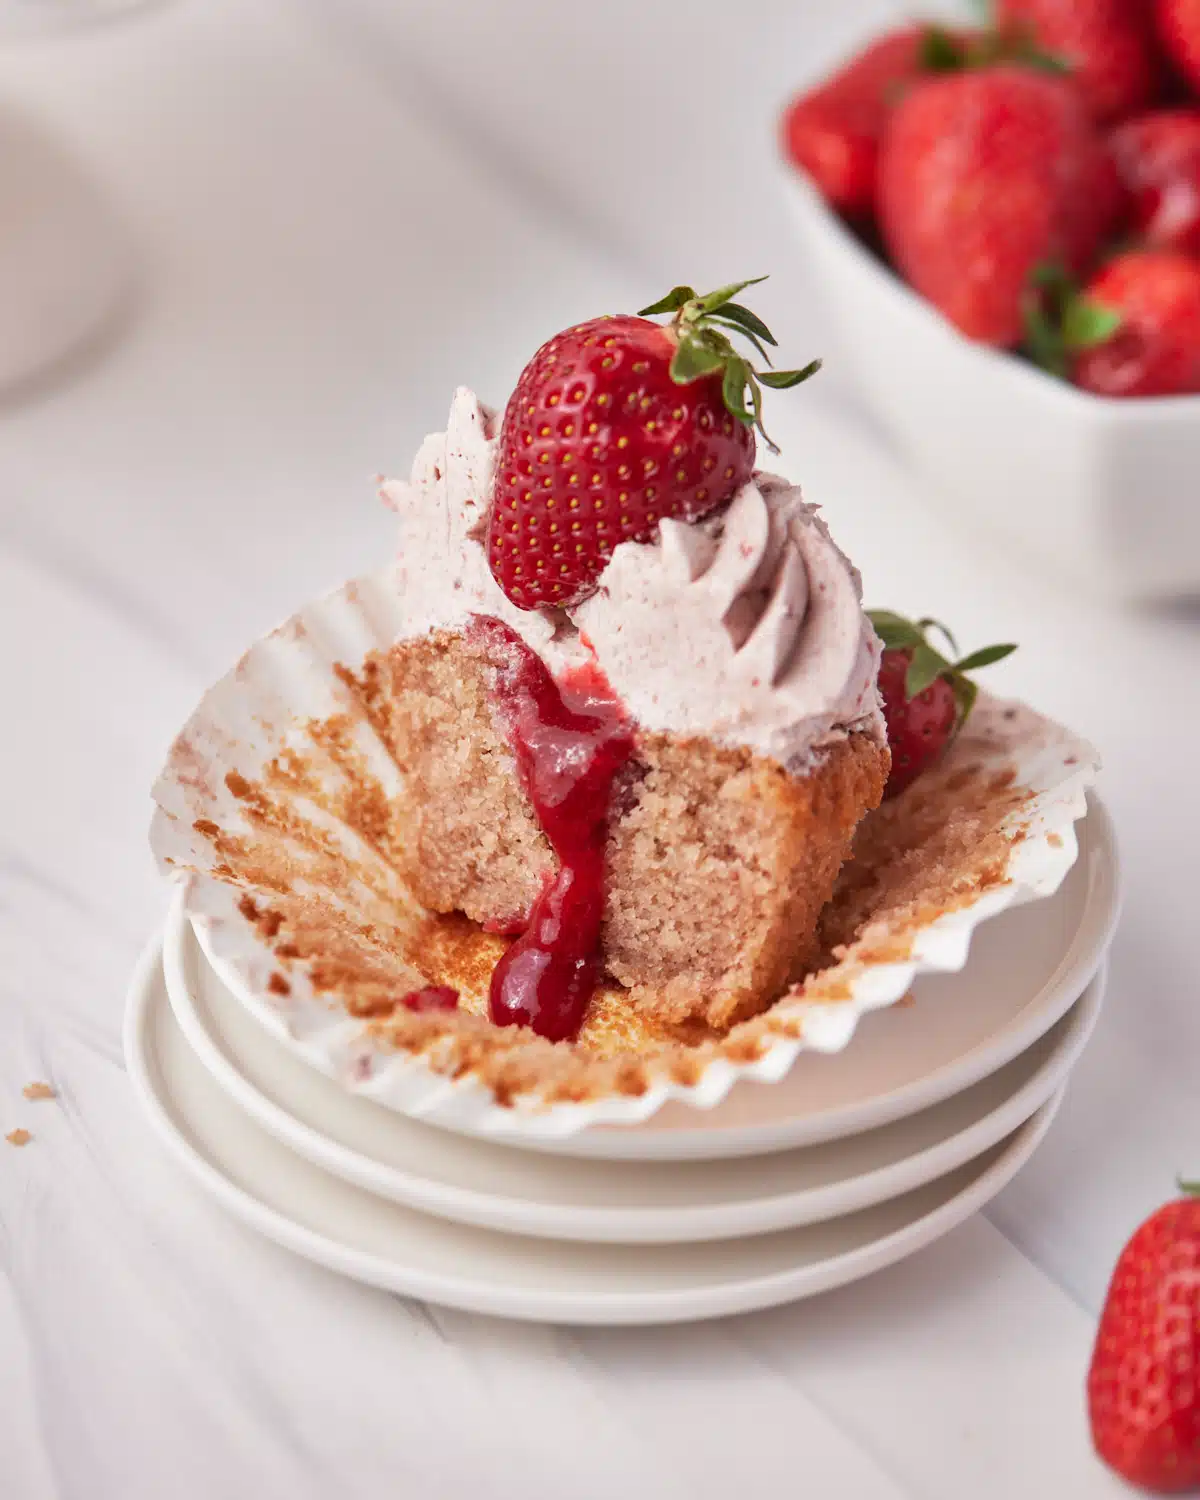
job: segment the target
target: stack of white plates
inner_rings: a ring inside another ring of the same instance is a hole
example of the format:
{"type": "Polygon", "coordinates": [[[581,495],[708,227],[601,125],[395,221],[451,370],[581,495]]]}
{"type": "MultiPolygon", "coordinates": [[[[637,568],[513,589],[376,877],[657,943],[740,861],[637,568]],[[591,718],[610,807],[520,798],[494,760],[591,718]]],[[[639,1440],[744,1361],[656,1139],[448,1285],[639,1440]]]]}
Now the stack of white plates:
{"type": "Polygon", "coordinates": [[[1050,1126],[1071,1072],[1097,1019],[1118,899],[1116,856],[1108,816],[1095,800],[1079,832],[1080,856],[1054,897],[1017,908],[979,926],[963,972],[922,977],[909,1003],[865,1018],[844,1052],[803,1054],[777,1084],[739,1082],[720,1104],[706,1111],[671,1102],[641,1125],[591,1127],[554,1139],[514,1133],[504,1144],[424,1123],[340,1087],[262,1023],[222,981],[203,953],[180,902],[134,977],[129,1004],[125,1048],[139,1095],[157,1130],[192,1177],[233,1214],[281,1245],[357,1280],[445,1305],[510,1317],[574,1323],[665,1322],[726,1314],[805,1297],[863,1276],[925,1246],[983,1206],[1026,1162],[1050,1126]]]}

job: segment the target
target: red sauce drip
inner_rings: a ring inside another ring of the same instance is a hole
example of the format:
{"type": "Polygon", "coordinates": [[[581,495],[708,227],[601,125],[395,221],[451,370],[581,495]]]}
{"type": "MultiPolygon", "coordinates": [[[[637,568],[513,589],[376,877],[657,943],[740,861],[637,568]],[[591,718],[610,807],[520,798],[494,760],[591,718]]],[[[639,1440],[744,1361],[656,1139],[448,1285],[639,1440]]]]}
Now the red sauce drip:
{"type": "Polygon", "coordinates": [[[448,986],[428,986],[407,994],[401,998],[400,1003],[412,1011],[419,1012],[457,1009],[459,995],[457,990],[448,986]]]}
{"type": "Polygon", "coordinates": [[[524,933],[513,942],[494,970],[490,990],[490,1017],[498,1025],[524,1024],[553,1042],[577,1035],[599,973],[599,943],[605,892],[605,849],[613,778],[634,752],[634,740],[624,711],[598,668],[590,665],[556,683],[543,662],[510,627],[494,617],[472,616],[469,633],[490,649],[497,669],[493,690],[499,715],[517,762],[519,777],[541,828],[561,862],[558,874],[535,901],[524,933]]]}

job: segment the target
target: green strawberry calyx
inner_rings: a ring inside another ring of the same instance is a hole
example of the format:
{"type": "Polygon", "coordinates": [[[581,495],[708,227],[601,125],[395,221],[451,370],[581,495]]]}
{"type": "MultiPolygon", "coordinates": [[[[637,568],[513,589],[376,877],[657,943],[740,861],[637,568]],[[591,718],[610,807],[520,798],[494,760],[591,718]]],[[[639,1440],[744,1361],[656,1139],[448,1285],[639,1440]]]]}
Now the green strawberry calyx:
{"type": "Polygon", "coordinates": [[[799,370],[758,370],[732,345],[730,333],[748,340],[770,366],[771,359],[767,346],[776,347],[778,343],[765,323],[747,307],[733,300],[743,289],[768,279],[764,276],[729,284],[700,296],[690,286],[678,285],[657,302],[639,311],[638,317],[674,313],[669,329],[676,346],[669,371],[675,383],[685,385],[706,376],[721,372],[723,401],[728,411],[743,424],[756,429],[772,453],[779,451],[766,432],[762,422],[762,386],[786,390],[808,379],[822,367],[818,358],[799,370]]]}
{"type": "Polygon", "coordinates": [[[1032,28],[1020,23],[1007,23],[972,33],[958,34],[934,23],[926,27],[920,39],[919,61],[923,71],[937,73],[955,72],[989,67],[1001,63],[1015,63],[1048,73],[1061,75],[1073,71],[1067,58],[1040,47],[1032,28]]]}
{"type": "Polygon", "coordinates": [[[1097,299],[1084,295],[1068,272],[1060,264],[1039,265],[1032,273],[1022,306],[1024,330],[1023,351],[1039,367],[1060,378],[1068,379],[1075,355],[1105,343],[1115,335],[1122,325],[1122,314],[1097,299]]]}
{"type": "Polygon", "coordinates": [[[1012,643],[989,646],[959,657],[957,643],[948,628],[936,620],[928,617],[914,621],[889,610],[867,610],[867,615],[885,649],[907,651],[910,655],[905,681],[906,701],[911,701],[940,678],[944,678],[952,689],[958,710],[956,730],[961,729],[973,709],[978,693],[977,685],[967,674],[1006,658],[1018,648],[1012,643]],[[945,640],[956,659],[949,658],[931,644],[928,633],[935,629],[945,640]]]}

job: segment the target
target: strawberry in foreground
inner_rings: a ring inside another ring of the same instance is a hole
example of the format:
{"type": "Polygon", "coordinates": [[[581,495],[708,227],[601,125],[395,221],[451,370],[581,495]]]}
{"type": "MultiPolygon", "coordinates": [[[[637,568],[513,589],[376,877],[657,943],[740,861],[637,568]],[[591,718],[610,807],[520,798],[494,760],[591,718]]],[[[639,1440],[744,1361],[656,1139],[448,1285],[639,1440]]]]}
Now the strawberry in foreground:
{"type": "Polygon", "coordinates": [[[1194,92],[1200,95],[1200,0],[1156,0],[1155,19],[1159,36],[1164,46],[1194,92]]]}
{"type": "Polygon", "coordinates": [[[771,446],[761,423],[762,386],[788,389],[814,374],[820,361],[792,371],[757,371],[731,344],[729,334],[745,337],[770,364],[766,346],[776,341],[760,318],[733,298],[753,281],[742,281],[700,297],[689,287],[679,287],[637,316],[600,317],[563,331],[541,347],[522,372],[503,417],[488,534],[489,566],[502,591],[519,608],[567,606],[591,593],[617,544],[651,540],[662,518],[698,519],[728,501],[754,472],[755,428],[771,446]],[[674,313],[669,326],[649,321],[650,315],[674,313]]]}
{"type": "Polygon", "coordinates": [[[1033,270],[1045,262],[1060,261],[1075,272],[1087,267],[1119,211],[1122,198],[1111,159],[1071,81],[1023,64],[1003,63],[923,80],[896,108],[884,140],[879,167],[879,210],[883,237],[894,262],[906,279],[968,337],[999,347],[1014,347],[1022,337],[1024,292],[1033,270]]]}
{"type": "Polygon", "coordinates": [[[954,38],[941,30],[914,25],[879,37],[821,85],[796,99],[784,115],[783,146],[789,158],[806,171],[829,203],[847,216],[862,217],[874,211],[878,147],[888,116],[907,87],[928,68],[937,66],[938,58],[955,46],[954,38]]]}
{"type": "Polygon", "coordinates": [[[1200,263],[1175,251],[1143,250],[1120,254],[1100,270],[1079,294],[1054,288],[1051,311],[1029,309],[1027,349],[1033,358],[1054,373],[1066,374],[1079,386],[1096,394],[1117,397],[1144,397],[1200,393],[1200,263]]]}
{"type": "Polygon", "coordinates": [[[958,649],[949,631],[930,618],[914,622],[890,611],[868,611],[869,618],[884,646],[878,679],[892,760],[884,798],[896,796],[936,762],[969,717],[978,692],[968,673],[1007,657],[1018,648],[1013,643],[987,647],[951,662],[930,644],[927,631],[936,627],[956,654],[958,649]]]}
{"type": "Polygon", "coordinates": [[[1147,106],[1156,96],[1159,78],[1145,0],[997,0],[996,19],[1001,28],[1027,28],[1032,40],[1048,53],[1060,58],[1070,71],[1073,83],[1080,90],[1093,117],[1099,121],[1117,121],[1147,106]]]}
{"type": "Polygon", "coordinates": [[[1173,109],[1154,112],[1128,121],[1112,133],[1110,140],[1116,167],[1131,200],[1134,227],[1146,245],[1200,255],[1200,109],[1173,109]]]}
{"type": "Polygon", "coordinates": [[[1100,1320],[1086,1387],[1093,1443],[1099,1456],[1127,1481],[1159,1494],[1179,1493],[1200,1487],[1200,1196],[1200,1186],[1182,1185],[1183,1196],[1158,1209],[1134,1234],[1117,1263],[1100,1320]]]}

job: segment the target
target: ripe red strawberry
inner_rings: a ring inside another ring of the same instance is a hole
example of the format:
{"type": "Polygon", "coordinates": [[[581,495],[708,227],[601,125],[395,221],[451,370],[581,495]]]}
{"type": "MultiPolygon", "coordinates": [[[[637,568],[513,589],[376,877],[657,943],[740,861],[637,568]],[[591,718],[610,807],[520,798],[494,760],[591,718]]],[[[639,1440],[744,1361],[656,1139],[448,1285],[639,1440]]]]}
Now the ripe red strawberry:
{"type": "Polygon", "coordinates": [[[1115,258],[1088,283],[1080,300],[1085,311],[1108,317],[1106,336],[1094,339],[1074,358],[1072,378],[1077,385],[1100,395],[1123,397],[1200,394],[1200,263],[1175,251],[1130,251],[1115,258]]]}
{"type": "Polygon", "coordinates": [[[1176,109],[1150,113],[1126,122],[1112,133],[1110,141],[1118,172],[1130,198],[1134,225],[1145,243],[1200,256],[1200,109],[1176,109]]]}
{"type": "Polygon", "coordinates": [[[1163,45],[1195,94],[1200,94],[1200,0],[1156,0],[1155,17],[1158,33],[1163,45]]]}
{"type": "Polygon", "coordinates": [[[903,91],[923,70],[927,28],[914,25],[878,38],[818,87],[794,100],[783,120],[783,144],[786,154],[809,174],[827,201],[848,216],[865,215],[873,211],[879,143],[887,117],[903,91]]]}
{"type": "Polygon", "coordinates": [[[757,371],[732,347],[729,332],[747,337],[762,354],[776,341],[758,317],[732,299],[751,281],[744,281],[699,298],[690,287],[679,287],[637,316],[602,317],[573,327],[544,343],[522,372],[503,417],[488,532],[489,565],[505,595],[520,608],[566,606],[590,593],[618,543],[651,540],[662,517],[698,518],[726,502],[751,477],[755,456],[755,427],[771,446],[761,425],[761,385],[787,389],[815,373],[820,361],[794,371],[757,371]],[[648,321],[648,314],[675,313],[670,326],[648,321]]]}
{"type": "Polygon", "coordinates": [[[1159,1494],[1179,1493],[1200,1487],[1200,1200],[1195,1187],[1185,1186],[1186,1195],[1160,1208],[1136,1230],[1117,1262],[1098,1329],[1086,1384],[1093,1444],[1099,1456],[1127,1481],[1159,1494]]]}
{"type": "Polygon", "coordinates": [[[884,797],[897,796],[937,760],[967,719],[975,703],[977,688],[966,674],[1010,655],[1016,648],[1012,643],[984,648],[952,663],[930,644],[926,631],[936,626],[957,654],[957,645],[945,627],[928,618],[915,622],[889,611],[869,611],[869,617],[884,646],[878,679],[892,760],[884,797]]]}
{"type": "Polygon", "coordinates": [[[1087,265],[1117,213],[1121,201],[1113,163],[1069,80],[1013,62],[921,80],[897,107],[885,133],[879,166],[879,211],[884,240],[896,266],[908,281],[968,337],[1000,347],[1013,347],[1021,338],[1023,293],[1032,271],[1041,263],[1058,259],[1077,271],[1087,265]]]}
{"type": "Polygon", "coordinates": [[[1025,29],[1041,49],[1065,62],[1094,119],[1101,121],[1119,120],[1149,105],[1157,95],[1159,79],[1151,29],[1144,0],[997,0],[996,17],[1000,28],[1025,29]]]}

